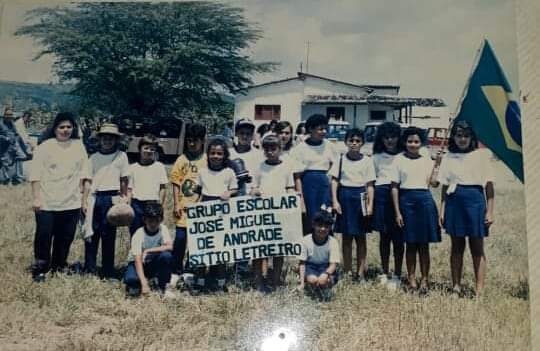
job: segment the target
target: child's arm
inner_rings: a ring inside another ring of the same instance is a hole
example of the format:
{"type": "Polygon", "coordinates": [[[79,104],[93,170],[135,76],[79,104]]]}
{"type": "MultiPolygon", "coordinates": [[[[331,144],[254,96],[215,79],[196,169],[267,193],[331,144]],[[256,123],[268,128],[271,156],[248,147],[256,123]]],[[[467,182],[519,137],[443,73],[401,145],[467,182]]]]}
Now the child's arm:
{"type": "Polygon", "coordinates": [[[488,227],[489,226],[493,223],[494,219],[493,220],[494,200],[494,186],[493,182],[489,181],[488,181],[486,185],[485,190],[487,201],[487,206],[485,219],[485,223],[488,227]]]}
{"type": "Polygon", "coordinates": [[[300,274],[299,280],[299,284],[298,288],[299,290],[303,290],[304,289],[305,275],[305,261],[301,261],[303,260],[299,261],[299,276],[300,274]]]}
{"type": "Polygon", "coordinates": [[[301,175],[303,174],[299,173],[295,173],[294,175],[295,189],[298,194],[299,194],[300,198],[300,205],[302,213],[305,213],[306,211],[305,204],[303,198],[302,186],[301,175]]]}
{"type": "Polygon", "coordinates": [[[338,194],[337,196],[338,191],[339,181],[334,177],[332,177],[331,184],[332,205],[334,209],[337,213],[341,215],[342,211],[341,206],[338,200],[338,194]]]}
{"type": "Polygon", "coordinates": [[[125,176],[120,178],[120,196],[125,197],[127,197],[128,189],[129,177],[125,176]]]}
{"type": "Polygon", "coordinates": [[[372,216],[373,212],[374,196],[374,181],[371,181],[367,183],[367,211],[366,216],[372,216]]]}
{"type": "Polygon", "coordinates": [[[180,207],[178,199],[180,195],[180,186],[174,183],[172,183],[173,191],[173,212],[174,216],[178,219],[180,219],[182,215],[182,210],[180,207]]]}
{"type": "Polygon", "coordinates": [[[445,210],[446,194],[448,187],[448,185],[443,185],[441,191],[441,202],[440,206],[439,223],[440,227],[444,227],[443,226],[445,215],[445,210]]]}
{"type": "Polygon", "coordinates": [[[391,188],[393,206],[396,214],[396,222],[397,224],[400,228],[404,226],[403,218],[399,207],[399,184],[392,181],[391,185],[392,189],[391,188]]]}
{"type": "Polygon", "coordinates": [[[150,288],[148,284],[148,282],[144,273],[143,260],[143,255],[138,255],[136,256],[135,257],[135,266],[137,275],[141,284],[141,292],[142,294],[146,294],[150,293],[150,288]]]}
{"type": "Polygon", "coordinates": [[[165,206],[166,194],[166,184],[160,184],[159,196],[160,202],[163,208],[165,206]]]}
{"type": "Polygon", "coordinates": [[[173,247],[173,245],[172,241],[165,241],[163,245],[156,247],[150,248],[143,251],[143,256],[144,258],[147,254],[151,254],[160,253],[166,251],[172,251],[173,247]]]}
{"type": "Polygon", "coordinates": [[[88,197],[90,192],[91,184],[91,180],[89,179],[81,179],[82,196],[81,201],[81,210],[84,215],[86,215],[87,211],[88,203],[88,197]]]}

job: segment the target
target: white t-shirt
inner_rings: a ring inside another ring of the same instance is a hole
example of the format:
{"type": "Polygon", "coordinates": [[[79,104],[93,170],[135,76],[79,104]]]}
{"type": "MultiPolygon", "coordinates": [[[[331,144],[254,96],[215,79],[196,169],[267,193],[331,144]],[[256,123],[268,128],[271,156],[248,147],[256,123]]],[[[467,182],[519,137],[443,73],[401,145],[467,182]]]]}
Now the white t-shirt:
{"type": "Polygon", "coordinates": [[[308,263],[320,265],[319,264],[335,263],[339,264],[341,260],[340,257],[340,248],[337,239],[332,236],[328,235],[328,240],[322,245],[318,245],[314,242],[312,233],[302,238],[302,250],[299,259],[308,263]]]}
{"type": "Polygon", "coordinates": [[[139,162],[129,165],[129,183],[128,187],[132,190],[132,197],[138,200],[143,201],[151,200],[158,201],[160,200],[159,195],[160,186],[169,183],[164,165],[160,161],[156,161],[151,164],[143,166],[139,162]]]}
{"type": "Polygon", "coordinates": [[[291,157],[301,162],[302,171],[313,170],[317,170],[328,171],[332,162],[338,157],[334,145],[329,141],[324,138],[322,144],[314,146],[310,145],[305,142],[303,142],[295,146],[291,152],[291,157]]]}
{"type": "Polygon", "coordinates": [[[293,168],[290,162],[281,160],[283,161],[279,164],[275,165],[270,165],[265,161],[261,162],[258,168],[255,172],[253,183],[255,187],[258,187],[262,194],[266,196],[282,195],[286,193],[287,189],[294,189],[293,168]]]}
{"type": "Polygon", "coordinates": [[[456,184],[467,185],[475,185],[484,186],[488,182],[494,182],[495,178],[491,161],[491,152],[487,149],[479,149],[466,153],[447,153],[442,159],[437,180],[444,185],[456,184]]]}
{"type": "Polygon", "coordinates": [[[341,174],[341,179],[339,183],[344,186],[357,187],[365,186],[367,182],[375,181],[376,177],[372,159],[365,155],[359,160],[351,160],[346,155],[344,155],[335,159],[329,172],[331,176],[337,179],[339,178],[340,158],[342,159],[341,174]]]}
{"type": "Polygon", "coordinates": [[[59,142],[56,138],[51,138],[39,145],[34,153],[34,157],[31,163],[29,181],[39,181],[42,198],[42,209],[49,211],[60,211],[81,208],[81,194],[80,181],[83,179],[90,179],[89,172],[88,157],[85,149],[82,143],[79,139],[71,139],[64,142],[59,142]]]}
{"type": "MultiPolygon", "coordinates": [[[[259,165],[265,158],[264,153],[260,150],[252,146],[250,150],[243,153],[239,153],[232,147],[229,149],[230,155],[229,159],[232,160],[239,158],[243,160],[246,169],[252,177],[257,169],[259,165]]],[[[251,182],[246,185],[246,190],[248,194],[251,189],[251,182]]]]}
{"type": "Polygon", "coordinates": [[[391,178],[391,181],[400,184],[400,188],[405,189],[428,189],[429,180],[431,176],[434,164],[434,161],[428,157],[424,156],[414,159],[410,159],[402,154],[397,155],[395,160],[391,178]]]}
{"type": "Polygon", "coordinates": [[[202,187],[202,194],[208,196],[221,196],[225,191],[229,190],[238,189],[236,177],[233,170],[229,168],[224,168],[219,171],[215,171],[208,168],[200,169],[197,178],[197,184],[202,187]]]}
{"type": "Polygon", "coordinates": [[[373,154],[372,159],[373,160],[376,177],[376,185],[385,185],[391,183],[391,178],[393,166],[394,161],[397,155],[392,155],[385,152],[373,154]]]}
{"type": "Polygon", "coordinates": [[[128,262],[133,262],[136,256],[141,255],[144,250],[164,245],[172,241],[168,228],[164,224],[160,224],[159,230],[156,234],[152,235],[148,235],[144,227],[139,228],[134,234],[131,240],[131,245],[130,250],[128,256],[128,262]]]}
{"type": "Polygon", "coordinates": [[[129,177],[129,165],[126,153],[122,151],[117,151],[111,154],[104,154],[97,152],[90,156],[90,174],[92,177],[92,192],[99,191],[109,191],[120,190],[120,177],[129,177]]]}

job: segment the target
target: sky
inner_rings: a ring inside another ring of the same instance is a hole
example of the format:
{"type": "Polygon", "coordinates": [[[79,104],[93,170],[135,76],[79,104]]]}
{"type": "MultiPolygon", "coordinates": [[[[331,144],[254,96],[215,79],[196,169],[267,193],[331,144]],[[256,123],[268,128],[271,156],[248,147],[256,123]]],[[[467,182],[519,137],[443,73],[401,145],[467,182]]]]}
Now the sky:
{"type": "MultiPolygon", "coordinates": [[[[357,84],[397,84],[401,86],[400,95],[411,97],[435,97],[444,99],[452,111],[457,104],[471,70],[476,52],[484,37],[490,41],[516,95],[519,89],[513,0],[294,0],[228,0],[223,2],[243,8],[247,19],[262,31],[263,37],[251,47],[250,53],[256,61],[271,61],[281,63],[275,72],[253,76],[255,84],[295,76],[302,62],[306,72],[306,43],[310,42],[309,73],[357,84]]],[[[31,82],[48,82],[55,79],[51,72],[52,57],[44,57],[37,61],[31,60],[39,50],[30,38],[13,36],[13,32],[24,23],[25,12],[35,7],[55,3],[42,1],[21,3],[10,0],[0,0],[4,4],[3,15],[0,19],[0,80],[31,82]]]]}

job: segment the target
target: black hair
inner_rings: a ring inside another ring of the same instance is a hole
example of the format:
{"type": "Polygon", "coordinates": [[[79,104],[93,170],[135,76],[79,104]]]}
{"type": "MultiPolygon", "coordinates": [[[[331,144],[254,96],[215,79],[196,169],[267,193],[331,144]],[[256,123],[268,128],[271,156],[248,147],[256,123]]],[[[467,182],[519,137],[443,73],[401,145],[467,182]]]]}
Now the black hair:
{"type": "Polygon", "coordinates": [[[362,139],[362,143],[364,143],[365,139],[364,138],[364,132],[361,130],[357,128],[352,128],[347,130],[344,140],[345,142],[348,140],[353,137],[358,137],[362,139]]]}
{"type": "Polygon", "coordinates": [[[47,130],[43,138],[43,141],[54,138],[56,138],[55,130],[61,123],[65,121],[69,121],[72,125],[73,129],[70,139],[79,139],[79,135],[78,126],[76,122],[74,114],[67,112],[59,112],[56,116],[51,126],[47,130]]]}
{"type": "Polygon", "coordinates": [[[265,124],[261,124],[256,130],[256,131],[261,137],[270,130],[270,125],[266,123],[265,124]]]}
{"type": "Polygon", "coordinates": [[[306,130],[309,134],[313,129],[320,126],[324,126],[328,125],[328,118],[325,116],[321,114],[313,114],[306,120],[305,125],[306,130]]]}
{"type": "Polygon", "coordinates": [[[263,138],[262,143],[262,148],[264,149],[275,146],[281,148],[281,144],[280,140],[277,135],[272,134],[263,138]]]}
{"type": "Polygon", "coordinates": [[[333,225],[334,221],[334,220],[331,213],[330,213],[326,211],[322,210],[315,213],[312,220],[314,226],[317,225],[329,225],[329,226],[333,225]]]}
{"type": "Polygon", "coordinates": [[[425,131],[422,129],[417,127],[411,126],[412,127],[407,127],[403,132],[400,141],[401,148],[406,151],[406,143],[409,136],[418,135],[420,139],[422,146],[425,142],[425,131]]]}
{"type": "Polygon", "coordinates": [[[143,217],[148,218],[163,218],[163,209],[160,203],[156,201],[150,201],[145,204],[143,211],[143,217]]]}
{"type": "MultiPolygon", "coordinates": [[[[222,147],[224,151],[223,167],[224,169],[227,165],[229,160],[230,154],[227,143],[224,139],[219,137],[216,137],[211,139],[208,143],[206,151],[207,157],[212,147],[220,146],[222,147]]],[[[208,156],[207,158],[207,164],[210,169],[210,162],[208,156]]]]}
{"type": "Polygon", "coordinates": [[[291,123],[287,121],[282,121],[278,122],[274,130],[277,135],[287,128],[290,128],[291,132],[291,137],[287,143],[284,147],[284,150],[288,150],[292,148],[293,144],[293,134],[292,136],[293,129],[291,123]]]}
{"type": "Polygon", "coordinates": [[[471,125],[467,121],[461,120],[455,123],[454,123],[452,127],[450,132],[450,136],[448,142],[448,148],[449,152],[456,153],[467,153],[472,151],[478,148],[478,142],[476,134],[471,125]],[[465,150],[461,150],[456,144],[454,139],[457,132],[459,128],[470,133],[471,137],[471,141],[468,148],[465,150]]]}
{"type": "Polygon", "coordinates": [[[185,135],[185,139],[189,138],[201,140],[204,140],[206,136],[206,128],[204,125],[197,123],[191,123],[186,126],[185,135]]]}
{"type": "Polygon", "coordinates": [[[302,128],[305,128],[305,122],[300,122],[297,126],[295,130],[295,134],[297,135],[301,135],[306,134],[302,132],[302,128]]]}
{"type": "MultiPolygon", "coordinates": [[[[385,152],[387,151],[383,141],[383,137],[389,136],[393,136],[397,137],[399,142],[399,140],[401,133],[401,127],[397,123],[391,122],[385,122],[378,126],[376,133],[375,140],[373,146],[373,154],[385,152]]],[[[398,142],[397,149],[398,153],[400,151],[401,147],[400,143],[398,142]]]]}

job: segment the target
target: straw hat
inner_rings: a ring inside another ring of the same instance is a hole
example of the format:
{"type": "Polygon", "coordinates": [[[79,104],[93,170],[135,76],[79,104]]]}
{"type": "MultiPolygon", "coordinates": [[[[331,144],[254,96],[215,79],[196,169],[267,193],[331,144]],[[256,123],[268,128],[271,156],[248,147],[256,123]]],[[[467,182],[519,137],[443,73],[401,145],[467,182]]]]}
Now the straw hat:
{"type": "Polygon", "coordinates": [[[117,125],[112,123],[104,123],[96,134],[98,136],[101,134],[108,134],[112,135],[121,136],[122,134],[120,133],[117,125]]]}
{"type": "Polygon", "coordinates": [[[106,215],[107,220],[111,225],[116,226],[129,226],[132,222],[134,218],[134,212],[133,208],[129,205],[125,203],[117,203],[111,207],[108,211],[106,215]]]}

